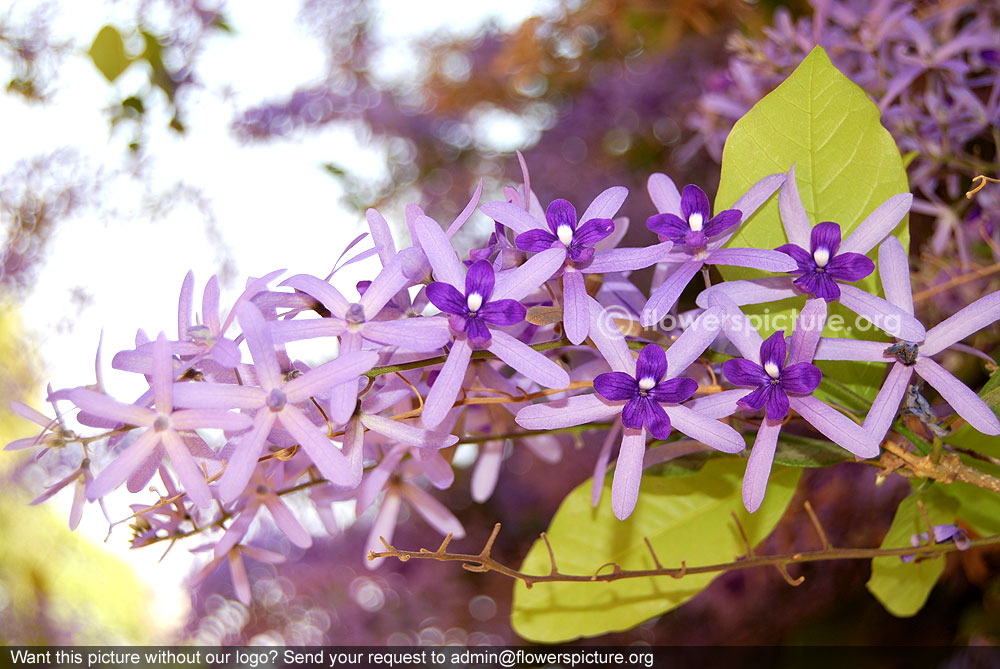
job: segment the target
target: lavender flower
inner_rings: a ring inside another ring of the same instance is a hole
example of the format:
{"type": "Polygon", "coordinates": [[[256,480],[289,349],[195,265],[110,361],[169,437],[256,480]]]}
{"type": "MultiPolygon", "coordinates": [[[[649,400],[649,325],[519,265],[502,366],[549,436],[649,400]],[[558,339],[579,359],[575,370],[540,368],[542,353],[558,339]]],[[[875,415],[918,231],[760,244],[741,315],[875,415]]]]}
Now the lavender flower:
{"type": "MultiPolygon", "coordinates": [[[[816,360],[847,360],[881,362],[893,362],[887,376],[867,415],[863,426],[880,442],[890,428],[914,372],[930,383],[953,409],[978,431],[990,435],[1000,435],[1000,421],[991,409],[969,388],[931,358],[973,333],[1000,319],[1000,291],[981,298],[926,332],[926,336],[901,341],[888,347],[882,342],[829,338],[823,338],[816,349],[816,360]]],[[[913,301],[909,278],[909,264],[900,240],[890,237],[879,248],[879,261],[882,284],[888,301],[908,315],[913,315],[913,301]]]]}
{"type": "Polygon", "coordinates": [[[801,312],[791,338],[787,366],[783,366],[785,355],[784,341],[772,336],[765,343],[748,319],[723,292],[712,297],[713,305],[722,307],[726,313],[724,332],[743,355],[744,360],[729,360],[724,368],[727,377],[737,385],[752,385],[758,388],[751,393],[720,393],[718,397],[705,398],[704,405],[695,407],[706,414],[720,417],[734,413],[738,409],[767,407],[748,461],[743,487],[743,504],[751,513],[757,510],[763,501],[779,435],[789,408],[793,409],[808,423],[829,439],[859,457],[870,458],[879,455],[879,444],[863,428],[811,395],[821,380],[821,373],[811,363],[825,323],[827,309],[825,300],[809,300],[801,312]]]}
{"type": "Polygon", "coordinates": [[[574,206],[565,200],[554,200],[545,212],[545,223],[538,221],[530,211],[509,202],[492,202],[482,205],[481,211],[519,234],[515,241],[522,250],[534,252],[556,249],[562,254],[563,323],[567,338],[574,344],[582,343],[588,334],[590,318],[585,284],[583,274],[617,272],[644,268],[653,264],[674,246],[672,242],[665,242],[648,248],[620,249],[605,248],[600,243],[610,238],[616,225],[611,219],[622,205],[628,192],[624,187],[612,187],[598,195],[578,220],[574,206]]]}
{"type": "Polygon", "coordinates": [[[746,447],[743,438],[729,426],[699,413],[679,403],[691,396],[691,379],[672,380],[698,358],[715,339],[719,330],[721,309],[709,309],[697,320],[662,354],[647,346],[637,363],[620,332],[606,326],[604,309],[591,298],[589,303],[592,320],[590,328],[591,338],[613,371],[611,375],[599,375],[595,380],[596,394],[580,395],[544,404],[535,404],[520,410],[516,417],[517,423],[527,429],[552,429],[605,420],[620,414],[624,432],[612,486],[612,508],[618,519],[625,519],[632,513],[638,498],[646,439],[646,425],[657,438],[665,438],[673,428],[722,452],[740,452],[746,447]]]}
{"type": "Polygon", "coordinates": [[[755,183],[731,208],[718,212],[713,218],[707,195],[698,186],[686,185],[681,196],[672,180],[663,173],[649,176],[648,191],[659,213],[647,219],[647,227],[658,234],[660,239],[673,242],[674,248],[659,258],[661,263],[670,263],[669,270],[657,273],[652,294],[643,309],[641,323],[645,326],[653,325],[672,308],[691,279],[707,264],[748,267],[766,271],[791,271],[795,265],[786,255],[776,251],[759,249],[725,249],[721,248],[733,235],[780,186],[784,180],[784,175],[770,175],[755,183]]]}
{"type": "Polygon", "coordinates": [[[495,273],[491,264],[483,259],[474,263],[468,268],[465,279],[465,290],[464,294],[450,284],[443,282],[433,282],[427,286],[427,295],[430,302],[443,312],[452,315],[449,322],[453,330],[458,333],[465,333],[472,345],[487,345],[491,338],[489,326],[510,326],[522,322],[526,315],[526,308],[513,299],[491,300],[495,285],[495,273]]]}
{"type": "Polygon", "coordinates": [[[219,490],[223,501],[233,500],[241,494],[250,480],[269,433],[277,421],[293,436],[316,465],[321,474],[333,482],[350,487],[356,486],[360,479],[360,471],[351,467],[346,458],[296,404],[306,401],[317,392],[327,392],[336,386],[352,380],[373,367],[379,358],[375,352],[350,352],[287,381],[283,377],[271,335],[259,310],[250,303],[238,306],[237,315],[255,364],[255,369],[260,386],[238,386],[205,382],[175,384],[174,391],[176,402],[182,406],[205,408],[236,408],[254,410],[252,429],[239,437],[234,452],[219,483],[219,490]]]}
{"type": "Polygon", "coordinates": [[[201,509],[210,505],[212,496],[201,468],[197,465],[179,431],[201,428],[217,428],[239,431],[250,427],[251,422],[247,416],[205,407],[189,410],[174,410],[173,379],[169,343],[162,332],[154,344],[153,369],[151,383],[155,409],[120,403],[103,394],[84,388],[75,389],[69,392],[69,399],[82,409],[98,417],[148,429],[93,480],[87,490],[88,498],[95,499],[105,496],[125,480],[149,458],[162,458],[162,452],[156,456],[158,446],[162,445],[189,496],[201,509]]]}
{"type": "Polygon", "coordinates": [[[489,263],[482,261],[473,264],[466,272],[449,240],[436,222],[427,217],[419,217],[415,225],[418,238],[434,271],[437,282],[451,287],[428,288],[428,298],[439,301],[442,309],[456,312],[450,322],[456,330],[456,337],[445,362],[427,397],[422,414],[422,422],[426,428],[433,429],[441,423],[451,408],[462,384],[471,358],[473,346],[482,346],[522,374],[544,386],[557,388],[567,386],[570,380],[564,369],[508,333],[496,328],[501,324],[515,324],[525,317],[516,301],[533,292],[555,272],[563,260],[564,252],[554,249],[543,251],[518,268],[495,275],[489,263]]]}
{"type": "Polygon", "coordinates": [[[723,293],[738,306],[775,301],[804,294],[831,301],[835,300],[891,335],[907,339],[921,339],[925,333],[923,326],[910,314],[883,299],[840,281],[859,279],[866,275],[866,264],[855,256],[866,254],[889,235],[906,214],[912,201],[911,194],[897,194],[878,206],[841,244],[839,226],[831,223],[821,224],[812,229],[798,193],[794,165],[787,175],[779,197],[779,209],[789,243],[779,248],[796,260],[800,277],[792,281],[789,276],[726,282],[703,291],[697,298],[698,305],[704,307],[712,303],[712,297],[723,293]],[[834,275],[829,274],[833,262],[834,275]]]}
{"type": "Polygon", "coordinates": [[[799,362],[786,366],[786,347],[784,331],[778,330],[761,344],[759,352],[760,364],[744,358],[732,359],[724,362],[723,371],[727,379],[736,386],[748,386],[757,388],[737,402],[739,407],[747,411],[758,411],[766,406],[766,418],[773,420],[783,420],[789,412],[789,394],[800,396],[812,394],[821,382],[822,374],[818,367],[808,362],[799,362]]]}
{"type": "MultiPolygon", "coordinates": [[[[967,532],[959,526],[951,524],[933,525],[934,542],[938,543],[953,542],[959,550],[967,550],[971,545],[967,532]]],[[[927,532],[911,535],[910,542],[913,547],[920,547],[930,544],[929,532],[927,532]]],[[[900,555],[900,558],[904,562],[912,562],[919,556],[916,554],[900,555]]]]}
{"type": "Polygon", "coordinates": [[[874,272],[874,262],[865,255],[850,252],[838,253],[842,235],[839,224],[831,222],[824,222],[812,227],[809,252],[794,244],[786,244],[775,249],[791,256],[797,265],[797,269],[790,272],[801,276],[793,282],[802,292],[824,299],[828,302],[837,300],[842,295],[837,281],[854,282],[862,279],[874,272]]]}
{"type": "Polygon", "coordinates": [[[666,357],[662,348],[654,344],[649,344],[642,349],[636,363],[636,371],[634,377],[625,372],[617,371],[600,374],[594,380],[594,388],[597,394],[610,402],[625,401],[622,411],[621,422],[627,428],[640,429],[645,426],[655,439],[668,439],[671,429],[670,419],[661,404],[678,404],[690,398],[698,390],[698,383],[694,379],[685,377],[665,380],[668,369],[666,357]]]}

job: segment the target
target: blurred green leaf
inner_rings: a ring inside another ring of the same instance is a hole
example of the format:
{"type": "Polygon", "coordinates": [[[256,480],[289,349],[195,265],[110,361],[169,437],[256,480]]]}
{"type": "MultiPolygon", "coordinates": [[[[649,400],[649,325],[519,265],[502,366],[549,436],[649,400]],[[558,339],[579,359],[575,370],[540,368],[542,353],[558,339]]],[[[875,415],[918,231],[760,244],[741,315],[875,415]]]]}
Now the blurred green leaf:
{"type": "Polygon", "coordinates": [[[956,520],[982,536],[1000,535],[1000,494],[972,485],[960,482],[955,482],[951,484],[936,486],[943,494],[956,501],[959,505],[956,512],[956,520]]]}
{"type": "Polygon", "coordinates": [[[88,52],[93,63],[109,82],[113,82],[128,68],[132,61],[126,54],[122,36],[116,28],[110,25],[105,25],[97,34],[88,52]]]}
{"type": "MultiPolygon", "coordinates": [[[[891,614],[900,617],[914,616],[923,607],[931,591],[944,569],[945,563],[943,556],[904,562],[897,556],[873,558],[871,576],[867,584],[869,590],[891,614]]],[[[928,532],[927,524],[918,507],[917,500],[922,499],[931,525],[954,523],[959,503],[941,490],[947,486],[935,485],[922,492],[912,494],[900,503],[889,531],[881,544],[881,548],[896,548],[910,546],[912,535],[928,532]]]]}
{"type": "MultiPolygon", "coordinates": [[[[802,203],[813,225],[827,220],[839,223],[845,237],[859,225],[869,213],[889,197],[909,190],[906,175],[897,145],[879,121],[879,111],[863,91],[835,68],[822,48],[816,46],[791,75],[736,123],[724,147],[721,181],[716,202],[716,211],[729,207],[754,183],[768,174],[787,172],[794,162],[802,203]]],[[[778,197],[773,197],[732,237],[727,247],[773,248],[788,242],[779,216],[778,197]]],[[[885,366],[877,363],[825,362],[820,365],[825,377],[838,381],[870,403],[883,379],[885,366]]],[[[769,315],[771,326],[763,328],[762,336],[767,337],[803,302],[800,297],[765,306],[746,307],[747,314],[769,315]]],[[[830,308],[830,319],[841,318],[847,327],[835,332],[828,324],[827,336],[885,339],[873,330],[861,331],[854,327],[855,315],[836,303],[830,308]]],[[[762,273],[740,268],[719,267],[725,280],[752,278],[762,273]]],[[[883,295],[877,273],[855,284],[872,294],[883,295]]],[[[905,218],[894,232],[907,248],[909,239],[908,224],[905,218]]],[[[827,391],[822,388],[819,395],[827,398],[827,391]]],[[[869,254],[876,260],[876,249],[869,254]]]]}
{"type": "MultiPolygon", "coordinates": [[[[656,567],[643,538],[648,538],[663,566],[679,567],[683,560],[690,566],[727,562],[746,550],[730,514],[735,511],[753,546],[763,540],[775,527],[792,497],[802,469],[775,466],[762,507],[751,516],[743,507],[741,492],[745,461],[729,459],[710,459],[697,473],[682,477],[644,476],[636,509],[626,521],[619,521],[611,511],[611,477],[606,478],[601,504],[596,509],[591,506],[591,481],[581,484],[567,496],[554,517],[547,534],[559,566],[564,573],[590,574],[606,563],[615,562],[625,569],[650,569],[656,567]]],[[[555,643],[626,629],[679,606],[704,589],[718,574],[698,574],[676,579],[670,577],[626,579],[610,583],[538,583],[528,590],[521,581],[515,585],[512,620],[516,633],[535,642],[555,643]]],[[[521,568],[526,573],[549,573],[550,563],[544,541],[534,543],[521,568]]]]}

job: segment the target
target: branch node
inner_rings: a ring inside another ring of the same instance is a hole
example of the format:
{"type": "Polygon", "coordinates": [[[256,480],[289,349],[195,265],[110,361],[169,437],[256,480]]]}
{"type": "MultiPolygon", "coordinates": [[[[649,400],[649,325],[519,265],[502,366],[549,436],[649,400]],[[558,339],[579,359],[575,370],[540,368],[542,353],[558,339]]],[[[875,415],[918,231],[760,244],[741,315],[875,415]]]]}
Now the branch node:
{"type": "Polygon", "coordinates": [[[622,570],[619,564],[615,562],[607,562],[598,567],[597,569],[591,577],[591,581],[595,581],[599,580],[604,581],[612,580],[613,577],[622,573],[622,570]],[[600,575],[601,570],[608,566],[612,566],[612,574],[600,575]]]}
{"type": "Polygon", "coordinates": [[[775,564],[775,566],[786,582],[793,587],[797,587],[804,582],[805,578],[801,575],[797,578],[792,578],[786,568],[785,563],[780,562],[775,564]]]}
{"type": "Polygon", "coordinates": [[[468,571],[478,573],[484,573],[490,571],[490,567],[483,563],[463,563],[462,567],[468,571]]]}
{"type": "Polygon", "coordinates": [[[449,533],[444,539],[439,547],[436,552],[437,555],[443,555],[446,551],[447,547],[453,538],[453,534],[449,533]]]}
{"type": "Polygon", "coordinates": [[[687,570],[686,561],[682,560],[680,569],[679,573],[675,573],[671,572],[669,574],[672,578],[677,579],[683,578],[687,574],[687,570]]]}

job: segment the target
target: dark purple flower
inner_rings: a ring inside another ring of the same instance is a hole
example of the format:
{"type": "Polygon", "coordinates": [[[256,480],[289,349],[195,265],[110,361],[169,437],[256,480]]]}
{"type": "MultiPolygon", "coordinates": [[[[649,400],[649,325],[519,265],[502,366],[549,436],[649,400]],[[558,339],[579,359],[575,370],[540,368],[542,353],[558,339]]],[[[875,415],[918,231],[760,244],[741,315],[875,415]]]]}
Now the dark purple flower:
{"type": "Polygon", "coordinates": [[[874,271],[874,262],[864,254],[850,252],[838,253],[842,236],[839,224],[832,222],[824,222],[816,225],[811,231],[810,252],[794,244],[786,244],[775,249],[791,256],[799,267],[790,273],[802,275],[793,282],[803,291],[831,302],[839,299],[841,292],[837,281],[853,282],[865,278],[874,271]]]}
{"type": "Polygon", "coordinates": [[[610,401],[627,401],[622,410],[622,422],[625,427],[638,429],[645,425],[656,439],[667,439],[672,428],[669,417],[662,407],[662,403],[678,404],[688,399],[697,391],[698,383],[694,379],[685,377],[663,380],[667,373],[668,364],[663,349],[657,345],[649,344],[641,351],[636,364],[636,372],[634,377],[625,372],[615,371],[598,375],[594,381],[595,392],[610,401]]]}
{"type": "Polygon", "coordinates": [[[465,295],[447,282],[432,282],[427,286],[426,293],[430,302],[443,312],[451,315],[450,324],[458,332],[465,332],[469,340],[475,344],[483,344],[491,340],[491,333],[487,325],[500,326],[514,325],[523,321],[526,315],[526,308],[514,299],[490,300],[495,286],[495,274],[490,262],[483,260],[478,260],[469,267],[465,280],[465,295]]]}
{"type": "Polygon", "coordinates": [[[773,420],[781,420],[788,414],[789,408],[788,392],[794,395],[810,395],[818,386],[823,376],[818,367],[808,362],[799,362],[786,367],[786,346],[783,330],[778,330],[760,345],[760,364],[743,358],[727,360],[723,366],[723,371],[728,380],[736,386],[756,386],[755,390],[736,402],[742,409],[756,411],[766,407],[766,418],[773,420]]]}
{"type": "Polygon", "coordinates": [[[569,258],[575,263],[583,264],[589,262],[595,254],[594,245],[612,234],[616,224],[609,218],[595,218],[584,221],[578,228],[576,211],[571,203],[563,199],[557,199],[549,204],[545,216],[549,231],[541,229],[531,229],[516,236],[515,243],[519,249],[529,252],[540,252],[548,249],[558,242],[566,247],[569,258]]]}
{"type": "MultiPolygon", "coordinates": [[[[934,538],[935,543],[953,542],[959,550],[967,550],[971,544],[970,540],[965,530],[956,525],[946,524],[933,526],[934,538]]],[[[929,545],[929,532],[911,535],[910,542],[913,547],[919,547],[929,545]]],[[[900,559],[905,562],[910,562],[916,559],[917,554],[901,555],[900,559]]]]}
{"type": "Polygon", "coordinates": [[[702,189],[695,185],[688,184],[683,189],[680,204],[682,216],[671,213],[660,213],[647,219],[647,227],[664,238],[672,241],[677,245],[684,245],[691,249],[700,249],[706,246],[709,239],[725,232],[741,223],[742,213],[739,209],[725,209],[712,218],[709,198],[702,189]]]}

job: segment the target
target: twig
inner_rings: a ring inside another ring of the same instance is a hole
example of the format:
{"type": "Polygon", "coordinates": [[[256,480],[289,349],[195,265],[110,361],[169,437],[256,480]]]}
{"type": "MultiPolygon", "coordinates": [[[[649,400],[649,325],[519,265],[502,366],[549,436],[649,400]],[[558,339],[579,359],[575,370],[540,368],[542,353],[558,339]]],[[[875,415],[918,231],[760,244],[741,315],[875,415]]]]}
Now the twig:
{"type": "Polygon", "coordinates": [[[821,541],[824,550],[829,550],[833,547],[826,534],[817,516],[814,511],[810,502],[807,499],[804,503],[804,507],[821,541]]]}
{"type": "MultiPolygon", "coordinates": [[[[411,559],[431,559],[444,562],[460,561],[465,566],[471,563],[477,566],[470,570],[482,572],[494,571],[523,582],[529,587],[537,583],[554,582],[610,582],[627,579],[668,576],[678,578],[694,574],[718,573],[765,566],[776,567],[791,585],[802,583],[802,577],[795,579],[788,575],[786,565],[838,560],[863,559],[911,555],[915,553],[941,555],[960,550],[952,541],[915,548],[911,546],[895,548],[825,548],[821,550],[762,556],[742,557],[730,562],[688,567],[683,561],[681,568],[666,568],[661,566],[651,569],[636,570],[624,569],[616,562],[604,563],[591,574],[573,574],[557,571],[546,574],[529,574],[500,563],[488,556],[486,549],[478,555],[421,550],[417,551],[402,550],[390,545],[382,552],[371,551],[367,559],[394,558],[404,561],[411,559]],[[600,573],[609,565],[613,569],[606,573],[600,573]]],[[[968,549],[1000,545],[1000,535],[972,539],[968,549]]],[[[491,538],[490,546],[499,529],[498,523],[491,538]]]]}

